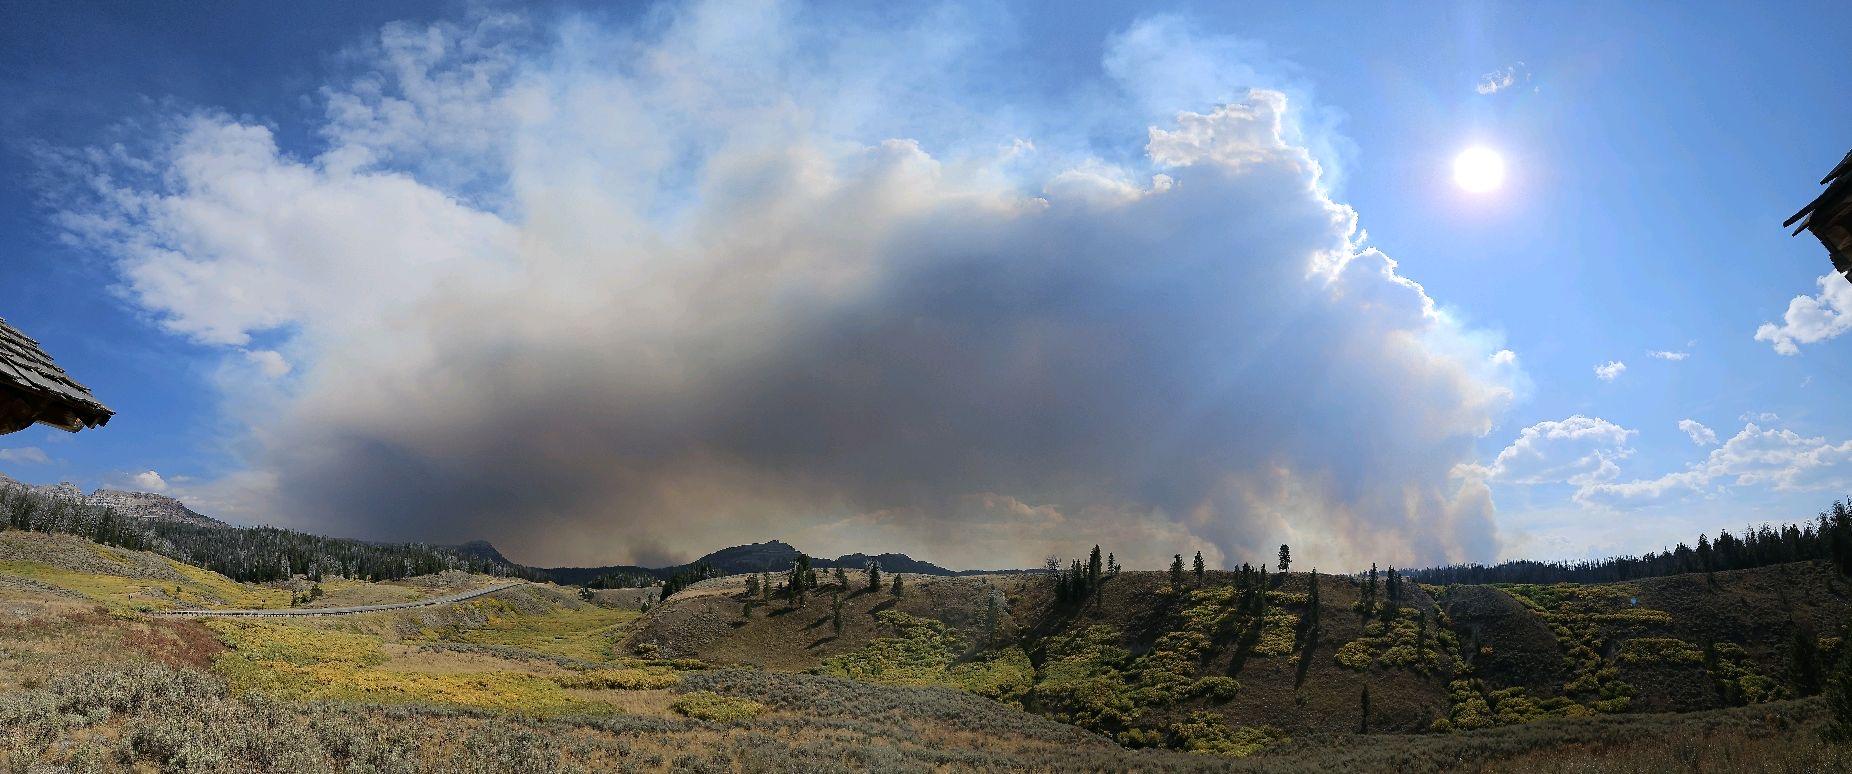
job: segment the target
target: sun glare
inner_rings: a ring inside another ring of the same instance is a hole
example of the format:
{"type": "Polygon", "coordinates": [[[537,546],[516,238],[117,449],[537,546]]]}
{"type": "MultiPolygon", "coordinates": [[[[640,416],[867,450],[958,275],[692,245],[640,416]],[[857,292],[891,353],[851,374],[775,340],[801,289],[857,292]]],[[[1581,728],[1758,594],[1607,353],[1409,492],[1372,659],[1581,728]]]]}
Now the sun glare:
{"type": "Polygon", "coordinates": [[[1462,151],[1455,159],[1453,165],[1454,181],[1464,190],[1474,193],[1484,193],[1498,189],[1503,183],[1505,175],[1505,164],[1503,158],[1495,151],[1488,148],[1475,146],[1462,151]]]}

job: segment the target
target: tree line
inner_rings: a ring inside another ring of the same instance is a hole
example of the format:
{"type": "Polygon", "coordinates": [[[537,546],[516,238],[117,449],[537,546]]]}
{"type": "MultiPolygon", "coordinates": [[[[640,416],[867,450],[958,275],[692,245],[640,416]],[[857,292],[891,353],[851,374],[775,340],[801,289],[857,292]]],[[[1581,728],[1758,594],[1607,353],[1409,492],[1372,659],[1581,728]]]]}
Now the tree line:
{"type": "Polygon", "coordinates": [[[451,570],[534,579],[535,573],[528,568],[463,554],[452,548],[414,543],[379,543],[321,536],[272,527],[211,526],[139,518],[105,507],[12,486],[0,486],[0,524],[11,529],[75,535],[98,543],[133,550],[145,550],[223,574],[237,581],[263,583],[303,576],[316,581],[327,575],[374,581],[390,580],[451,570]]]}
{"type": "Polygon", "coordinates": [[[1694,548],[1681,542],[1674,548],[1641,556],[1625,556],[1575,562],[1516,560],[1493,565],[1461,564],[1409,571],[1404,576],[1417,582],[1435,584],[1466,583],[1595,583],[1691,573],[1736,570],[1801,561],[1830,561],[1841,573],[1852,575],[1852,503],[1839,499],[1813,521],[1775,526],[1767,524],[1744,527],[1739,536],[1723,529],[1714,540],[1701,533],[1694,548]]]}

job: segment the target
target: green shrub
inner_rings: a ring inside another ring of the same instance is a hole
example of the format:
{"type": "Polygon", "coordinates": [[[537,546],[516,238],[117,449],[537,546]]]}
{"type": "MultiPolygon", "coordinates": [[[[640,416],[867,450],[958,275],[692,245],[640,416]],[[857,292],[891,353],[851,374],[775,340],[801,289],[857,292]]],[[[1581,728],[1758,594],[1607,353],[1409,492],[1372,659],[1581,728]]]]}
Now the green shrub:
{"type": "Polygon", "coordinates": [[[1191,687],[1189,694],[1217,702],[1225,702],[1233,699],[1237,695],[1240,685],[1237,680],[1223,676],[1213,676],[1198,679],[1191,687]]]}
{"type": "Polygon", "coordinates": [[[670,707],[678,713],[697,719],[719,722],[735,722],[752,719],[764,711],[764,705],[748,699],[726,696],[706,691],[696,691],[678,697],[670,707]]]}
{"type": "Polygon", "coordinates": [[[672,671],[659,668],[620,668],[592,670],[554,678],[562,688],[640,690],[665,688],[675,685],[680,677],[672,671]]]}
{"type": "Polygon", "coordinates": [[[1213,712],[1193,712],[1184,720],[1173,725],[1171,731],[1177,746],[1190,752],[1231,757],[1248,757],[1287,739],[1270,727],[1241,726],[1230,729],[1220,716],[1213,712]]]}

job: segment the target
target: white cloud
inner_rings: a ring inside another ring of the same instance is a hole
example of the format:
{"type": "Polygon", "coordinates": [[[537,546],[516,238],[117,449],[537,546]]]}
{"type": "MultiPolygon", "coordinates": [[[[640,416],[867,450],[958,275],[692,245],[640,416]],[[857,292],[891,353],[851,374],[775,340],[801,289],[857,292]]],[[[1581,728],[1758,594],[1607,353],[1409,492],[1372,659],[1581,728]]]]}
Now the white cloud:
{"type": "Polygon", "coordinates": [[[1780,324],[1764,323],[1756,331],[1755,340],[1769,342],[1777,353],[1784,355],[1796,355],[1801,344],[1813,344],[1832,339],[1852,329],[1852,283],[1838,273],[1829,273],[1816,279],[1821,292],[1812,296],[1797,296],[1791,300],[1780,324]]]}
{"type": "Polygon", "coordinates": [[[1679,430],[1687,434],[1693,443],[1703,446],[1717,445],[1717,436],[1713,430],[1701,423],[1691,419],[1681,419],[1677,424],[1679,430]]]}
{"type": "Polygon", "coordinates": [[[148,470],[133,475],[128,478],[129,483],[136,491],[155,492],[162,492],[167,490],[168,484],[159,473],[153,470],[148,470]]]}
{"type": "Polygon", "coordinates": [[[262,375],[270,379],[280,378],[290,373],[292,366],[281,354],[273,350],[247,350],[245,354],[246,359],[259,370],[262,375]]]}
{"type": "Polygon", "coordinates": [[[1593,370],[1598,379],[1610,382],[1614,381],[1626,371],[1627,367],[1622,361],[1610,361],[1595,366],[1593,370]]]}
{"type": "Polygon", "coordinates": [[[1765,425],[1775,423],[1780,421],[1780,416],[1773,412],[1768,412],[1748,411],[1739,416],[1739,421],[1747,423],[1760,423],[1765,425]]]}
{"type": "Polygon", "coordinates": [[[1852,485],[1852,441],[1833,443],[1822,437],[1806,437],[1785,429],[1763,429],[1752,422],[1701,461],[1692,464],[1685,470],[1650,479],[1592,484],[1576,494],[1579,502],[1612,506],[1641,505],[1673,497],[1712,493],[1723,487],[1765,486],[1777,491],[1812,491],[1837,489],[1852,485]]]}
{"type": "MultiPolygon", "coordinates": [[[[605,30],[577,21],[536,43],[501,40],[520,23],[387,29],[369,71],[329,87],[318,152],[286,152],[267,126],[212,113],[187,116],[146,162],[95,169],[96,197],[67,208],[72,231],[115,258],[129,297],[173,330],[253,366],[252,339],[274,340],[290,379],[262,387],[265,411],[236,411],[247,469],[187,489],[230,516],[368,537],[451,541],[486,536],[524,560],[583,564],[687,556],[748,535],[808,535],[810,551],[891,550],[942,557],[970,533],[993,536],[954,564],[1008,567],[1118,539],[1122,556],[1165,556],[1189,544],[1231,559],[1264,555],[1288,536],[1319,548],[1326,566],[1488,559],[1497,554],[1489,493],[1449,475],[1517,394],[1524,374],[1494,335],[1461,327],[1385,254],[1363,246],[1355,211],[1325,197],[1323,171],[1286,92],[1166,81],[1179,62],[1225,64],[1214,72],[1276,72],[1228,60],[1253,48],[1191,39],[1179,24],[1137,25],[1110,45],[1105,67],[1136,108],[1065,109],[1000,128],[982,120],[984,91],[956,78],[990,47],[971,30],[927,20],[896,33],[821,27],[777,8],[699,3],[644,29],[605,30]],[[1097,122],[1145,140],[1144,157],[1102,162],[1073,125],[1097,122]],[[1022,509],[1067,518],[1073,532],[1020,529],[1022,509]],[[1126,120],[1165,103],[1162,122],[1126,120]]],[[[248,385],[227,382],[227,404],[244,400],[248,385]]]]}
{"type": "Polygon", "coordinates": [[[0,461],[30,464],[49,464],[51,460],[41,448],[33,446],[0,449],[0,461]]]}
{"type": "Polygon", "coordinates": [[[1574,415],[1562,420],[1546,420],[1524,428],[1510,445],[1501,451],[1489,467],[1471,468],[1467,471],[1478,474],[1490,480],[1527,485],[1567,483],[1577,484],[1610,479],[1618,474],[1617,461],[1632,455],[1626,443],[1635,432],[1601,418],[1574,415]]]}
{"type": "Polygon", "coordinates": [[[1676,362],[1685,360],[1690,356],[1690,352],[1682,351],[1653,350],[1648,352],[1649,356],[1659,359],[1676,362]]]}
{"type": "Polygon", "coordinates": [[[1496,69],[1481,76],[1475,86],[1475,91],[1482,95],[1491,95],[1510,88],[1523,82],[1528,82],[1530,74],[1523,62],[1517,62],[1512,65],[1496,69]]]}

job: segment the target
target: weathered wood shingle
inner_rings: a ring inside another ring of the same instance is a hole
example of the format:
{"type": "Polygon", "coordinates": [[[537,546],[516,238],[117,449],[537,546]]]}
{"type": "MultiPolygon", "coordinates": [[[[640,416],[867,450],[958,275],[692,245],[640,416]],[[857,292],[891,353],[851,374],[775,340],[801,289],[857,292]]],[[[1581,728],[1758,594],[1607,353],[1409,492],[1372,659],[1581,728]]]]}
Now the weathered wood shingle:
{"type": "Polygon", "coordinates": [[[15,432],[38,422],[72,432],[106,424],[114,413],[57,365],[38,343],[0,318],[0,433],[15,432]]]}

